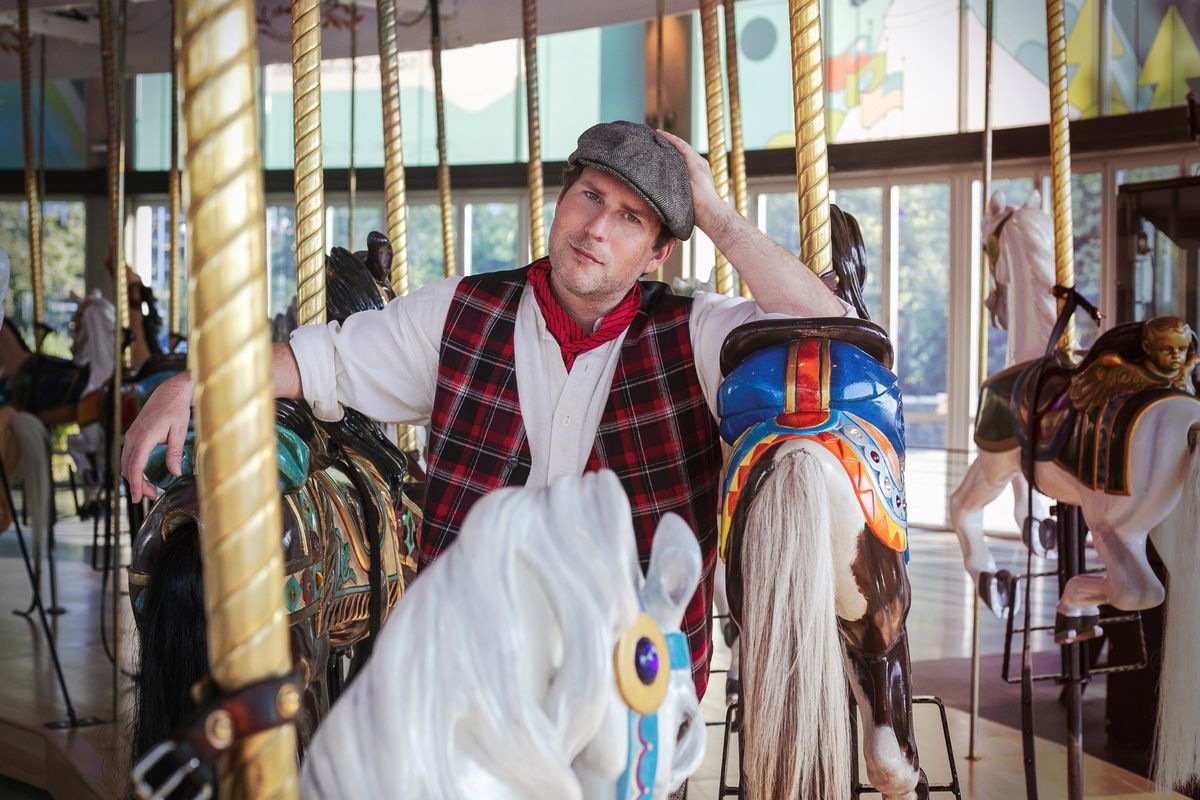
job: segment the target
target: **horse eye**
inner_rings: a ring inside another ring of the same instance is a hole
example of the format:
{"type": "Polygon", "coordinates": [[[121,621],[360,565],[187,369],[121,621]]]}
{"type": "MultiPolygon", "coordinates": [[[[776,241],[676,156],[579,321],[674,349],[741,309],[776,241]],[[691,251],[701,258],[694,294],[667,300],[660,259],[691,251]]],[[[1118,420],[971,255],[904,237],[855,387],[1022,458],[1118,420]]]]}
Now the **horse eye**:
{"type": "Polygon", "coordinates": [[[614,655],[616,679],[621,696],[629,707],[636,712],[645,715],[655,713],[665,697],[672,666],[665,638],[656,622],[646,612],[641,612],[633,624],[616,644],[614,655]]]}

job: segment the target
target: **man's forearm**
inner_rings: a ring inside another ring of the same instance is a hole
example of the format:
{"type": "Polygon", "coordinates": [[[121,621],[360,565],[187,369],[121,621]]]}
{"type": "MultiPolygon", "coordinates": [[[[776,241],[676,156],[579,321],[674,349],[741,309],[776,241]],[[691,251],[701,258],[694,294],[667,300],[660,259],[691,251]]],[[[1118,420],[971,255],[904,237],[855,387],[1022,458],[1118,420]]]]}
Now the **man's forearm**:
{"type": "Polygon", "coordinates": [[[842,316],[845,312],[843,306],[818,277],[793,254],[765,234],[725,203],[702,219],[698,213],[697,222],[719,250],[726,256],[753,293],[755,300],[764,311],[805,316],[842,316]]]}
{"type": "Polygon", "coordinates": [[[299,367],[289,343],[275,342],[272,345],[272,374],[275,397],[291,399],[303,399],[303,394],[301,377],[299,367]]]}

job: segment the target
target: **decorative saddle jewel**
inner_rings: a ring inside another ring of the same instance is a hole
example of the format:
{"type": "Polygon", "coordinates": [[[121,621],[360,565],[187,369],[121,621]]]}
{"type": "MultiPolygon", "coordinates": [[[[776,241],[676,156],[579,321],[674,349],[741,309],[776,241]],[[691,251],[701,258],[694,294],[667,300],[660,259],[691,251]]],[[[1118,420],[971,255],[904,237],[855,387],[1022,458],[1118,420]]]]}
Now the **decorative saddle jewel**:
{"type": "Polygon", "coordinates": [[[748,355],[727,374],[718,394],[721,436],[731,447],[722,478],[723,497],[720,522],[720,554],[725,558],[727,541],[740,494],[757,460],[773,446],[787,440],[808,439],[831,451],[847,473],[870,529],[886,546],[901,553],[907,549],[907,506],[903,479],[904,445],[902,402],[895,374],[874,358],[849,342],[813,337],[771,345],[748,355]]]}

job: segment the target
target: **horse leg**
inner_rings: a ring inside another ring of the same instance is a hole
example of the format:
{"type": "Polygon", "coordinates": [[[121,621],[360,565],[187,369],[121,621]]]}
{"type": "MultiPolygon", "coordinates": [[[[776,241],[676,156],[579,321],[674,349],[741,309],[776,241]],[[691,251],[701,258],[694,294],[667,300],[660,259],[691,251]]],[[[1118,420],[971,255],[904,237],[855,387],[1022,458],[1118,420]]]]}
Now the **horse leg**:
{"type": "Polygon", "coordinates": [[[909,657],[905,624],[910,602],[910,588],[902,554],[887,547],[865,527],[859,537],[859,555],[851,567],[857,591],[866,599],[866,612],[856,619],[838,619],[851,672],[850,684],[863,721],[864,752],[870,783],[887,800],[908,800],[919,797],[921,778],[912,717],[909,657]]]}
{"type": "Polygon", "coordinates": [[[957,534],[963,554],[964,564],[983,602],[999,617],[1003,617],[1005,610],[1014,602],[1011,574],[1006,570],[997,570],[996,564],[985,543],[983,531],[983,508],[999,495],[1008,481],[1020,472],[1016,459],[1017,451],[998,453],[982,451],[968,469],[961,483],[949,499],[949,513],[951,524],[957,534]]]}
{"type": "Polygon", "coordinates": [[[1035,490],[1030,494],[1028,481],[1022,473],[1018,472],[1011,480],[1014,502],[1014,518],[1026,545],[1032,549],[1035,555],[1044,558],[1053,556],[1056,541],[1056,530],[1045,496],[1035,490]]]}
{"type": "Polygon", "coordinates": [[[1165,597],[1165,590],[1149,564],[1146,549],[1148,530],[1118,533],[1110,527],[1102,526],[1092,529],[1093,544],[1106,567],[1105,573],[1077,575],[1065,586],[1057,607],[1055,638],[1059,645],[1094,638],[1103,632],[1098,624],[1101,604],[1110,604],[1124,611],[1136,611],[1154,607],[1162,603],[1165,597]]]}

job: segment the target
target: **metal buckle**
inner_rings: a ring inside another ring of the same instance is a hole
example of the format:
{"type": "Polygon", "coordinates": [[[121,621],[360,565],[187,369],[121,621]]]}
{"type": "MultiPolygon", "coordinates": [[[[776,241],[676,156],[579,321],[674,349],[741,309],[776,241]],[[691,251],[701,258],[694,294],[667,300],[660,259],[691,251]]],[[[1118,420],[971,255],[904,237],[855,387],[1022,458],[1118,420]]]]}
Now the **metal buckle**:
{"type": "Polygon", "coordinates": [[[201,770],[201,762],[197,757],[188,754],[189,748],[182,747],[175,741],[167,740],[155,746],[135,764],[131,772],[131,781],[134,797],[140,800],[168,800],[187,780],[196,783],[194,790],[190,788],[173,800],[209,800],[213,795],[213,785],[201,770]],[[149,778],[150,773],[171,765],[175,766],[157,786],[149,778]]]}

